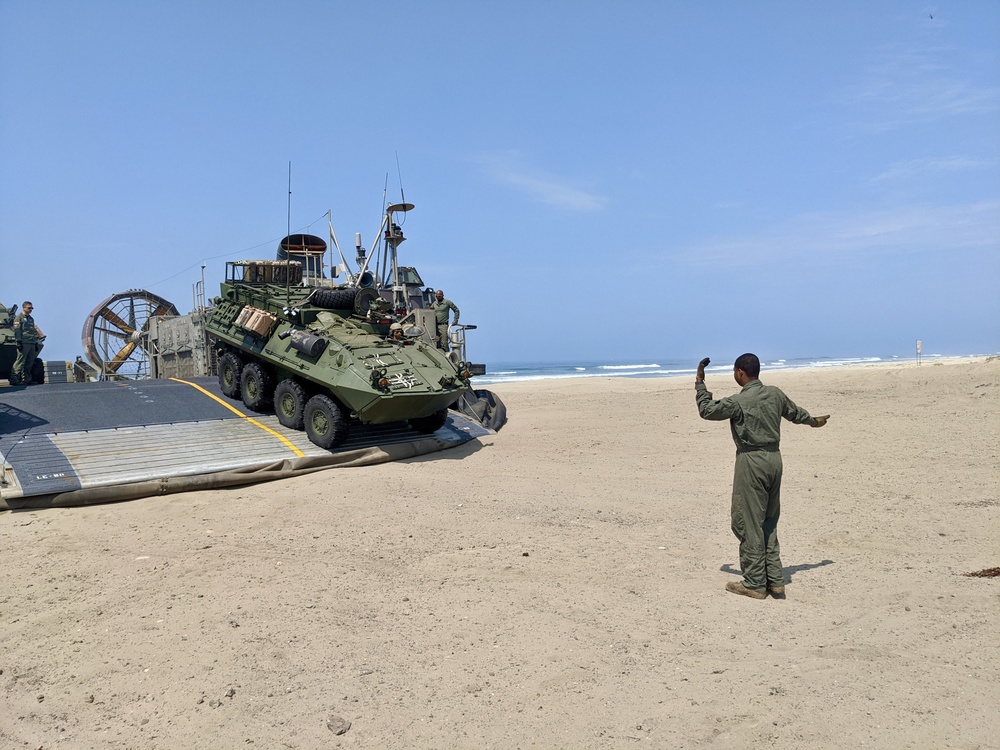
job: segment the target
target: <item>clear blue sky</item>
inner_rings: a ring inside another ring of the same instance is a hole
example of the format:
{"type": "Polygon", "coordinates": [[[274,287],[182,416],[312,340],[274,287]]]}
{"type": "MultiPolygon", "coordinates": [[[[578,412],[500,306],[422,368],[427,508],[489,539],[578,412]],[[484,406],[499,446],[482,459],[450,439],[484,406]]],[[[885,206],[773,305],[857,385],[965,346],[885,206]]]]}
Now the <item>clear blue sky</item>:
{"type": "Polygon", "coordinates": [[[346,252],[359,230],[369,246],[379,225],[387,176],[389,201],[400,201],[397,155],[406,200],[417,205],[406,221],[402,258],[461,307],[463,321],[481,326],[469,339],[479,361],[719,359],[748,350],[773,357],[911,354],[919,337],[926,353],[963,354],[1000,352],[1000,3],[990,0],[961,2],[713,2],[541,0],[503,2],[201,2],[0,0],[0,297],[6,305],[29,297],[48,339],[43,358],[70,359],[83,351],[79,335],[88,312],[107,296],[136,287],[154,291],[188,312],[203,259],[210,294],[216,294],[226,260],[271,256],[288,223],[288,163],[292,163],[291,229],[324,236],[327,209],[346,252]]]}

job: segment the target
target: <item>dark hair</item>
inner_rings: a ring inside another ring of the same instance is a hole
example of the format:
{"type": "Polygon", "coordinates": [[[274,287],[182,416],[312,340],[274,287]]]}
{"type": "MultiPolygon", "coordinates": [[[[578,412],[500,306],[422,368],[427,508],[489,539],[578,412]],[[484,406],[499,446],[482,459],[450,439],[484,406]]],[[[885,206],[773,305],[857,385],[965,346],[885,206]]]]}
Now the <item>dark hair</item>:
{"type": "Polygon", "coordinates": [[[760,371],[760,362],[757,356],[751,353],[744,353],[735,360],[734,367],[742,370],[748,375],[753,378],[758,378],[760,371]]]}
{"type": "Polygon", "coordinates": [[[22,303],[22,306],[27,305],[32,305],[33,307],[33,303],[27,300],[22,303]]]}

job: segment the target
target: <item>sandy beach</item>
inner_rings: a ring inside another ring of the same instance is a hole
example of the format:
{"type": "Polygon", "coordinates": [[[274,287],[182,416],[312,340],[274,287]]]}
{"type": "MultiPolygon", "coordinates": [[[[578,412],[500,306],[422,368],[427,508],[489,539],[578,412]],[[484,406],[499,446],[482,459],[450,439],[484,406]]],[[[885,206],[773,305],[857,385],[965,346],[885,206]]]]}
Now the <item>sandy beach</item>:
{"type": "MultiPolygon", "coordinates": [[[[788,599],[759,601],[729,594],[723,586],[739,578],[738,543],[729,530],[729,502],[734,449],[727,425],[698,418],[692,379],[568,379],[492,387],[507,403],[511,422],[497,435],[429,456],[376,466],[335,469],[280,482],[87,507],[0,513],[0,624],[0,746],[7,748],[859,748],[1000,748],[1000,579],[965,575],[1000,565],[1000,357],[762,373],[810,413],[833,415],[823,430],[784,423],[781,540],[788,599]]],[[[708,374],[715,398],[737,392],[732,377],[708,374]]]]}

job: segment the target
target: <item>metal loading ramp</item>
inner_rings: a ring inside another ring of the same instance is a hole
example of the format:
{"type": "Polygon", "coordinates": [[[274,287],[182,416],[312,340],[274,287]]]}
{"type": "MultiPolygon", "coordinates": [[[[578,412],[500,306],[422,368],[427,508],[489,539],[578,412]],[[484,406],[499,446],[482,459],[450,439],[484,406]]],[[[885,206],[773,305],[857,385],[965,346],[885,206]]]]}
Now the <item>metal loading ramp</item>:
{"type": "Polygon", "coordinates": [[[112,502],[186,491],[219,488],[279,479],[328,468],[376,464],[444,450],[493,433],[476,422],[451,410],[446,424],[432,435],[420,435],[403,422],[384,425],[353,425],[348,440],[335,450],[324,450],[310,442],[305,433],[282,427],[275,416],[250,412],[240,403],[222,397],[215,378],[195,378],[187,380],[150,380],[51,385],[0,389],[0,456],[3,460],[0,481],[0,510],[70,506],[112,502]]]}

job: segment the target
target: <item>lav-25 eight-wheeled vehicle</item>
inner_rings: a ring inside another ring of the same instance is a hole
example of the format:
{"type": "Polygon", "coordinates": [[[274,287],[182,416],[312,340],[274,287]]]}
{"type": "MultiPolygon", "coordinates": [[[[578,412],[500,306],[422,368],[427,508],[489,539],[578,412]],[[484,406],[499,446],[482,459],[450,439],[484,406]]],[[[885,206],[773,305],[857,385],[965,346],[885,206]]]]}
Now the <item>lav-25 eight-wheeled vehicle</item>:
{"type": "MultiPolygon", "coordinates": [[[[388,340],[390,322],[368,312],[378,297],[377,289],[362,287],[320,287],[302,284],[302,262],[289,257],[283,260],[227,262],[226,279],[205,328],[217,348],[220,387],[226,396],[241,399],[253,411],[267,411],[272,405],[280,423],[294,429],[304,429],[312,442],[323,448],[334,448],[346,439],[351,417],[369,425],[405,420],[418,432],[432,433],[445,424],[448,410],[470,386],[468,364],[454,360],[431,343],[412,337],[399,344],[388,340]]],[[[309,262],[309,248],[301,246],[299,255],[309,262]]]]}

